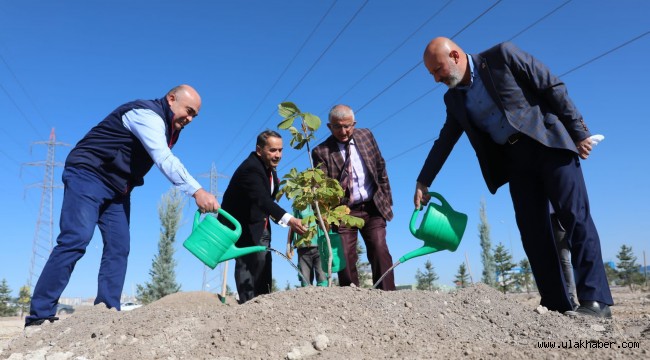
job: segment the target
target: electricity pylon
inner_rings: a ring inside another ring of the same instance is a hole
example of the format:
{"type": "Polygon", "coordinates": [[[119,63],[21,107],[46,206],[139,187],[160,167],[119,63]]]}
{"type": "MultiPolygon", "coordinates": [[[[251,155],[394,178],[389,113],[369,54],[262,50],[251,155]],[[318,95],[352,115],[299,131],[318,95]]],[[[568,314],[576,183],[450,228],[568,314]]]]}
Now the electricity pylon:
{"type": "Polygon", "coordinates": [[[56,141],[54,128],[52,128],[49,140],[45,141],[34,142],[33,144],[42,144],[47,145],[47,159],[44,161],[25,163],[26,166],[44,166],[45,170],[45,174],[42,183],[28,186],[28,188],[35,187],[40,187],[42,191],[40,207],[33,240],[32,254],[27,285],[31,292],[32,286],[38,278],[53,248],[53,189],[58,188],[63,188],[63,186],[54,183],[54,167],[63,167],[63,164],[55,161],[55,146],[70,146],[69,144],[56,141]]]}
{"type": "MultiPolygon", "coordinates": [[[[213,282],[220,277],[218,276],[222,274],[222,295],[225,296],[226,288],[226,280],[228,269],[228,262],[224,262],[218,265],[218,271],[215,277],[210,278],[210,273],[211,269],[207,266],[204,265],[202,287],[202,291],[210,291],[217,289],[209,283],[213,282]]],[[[222,174],[217,173],[216,167],[214,163],[212,163],[211,169],[209,174],[201,174],[197,177],[210,177],[210,193],[219,199],[223,194],[218,191],[218,178],[227,178],[227,176],[222,174]]]]}

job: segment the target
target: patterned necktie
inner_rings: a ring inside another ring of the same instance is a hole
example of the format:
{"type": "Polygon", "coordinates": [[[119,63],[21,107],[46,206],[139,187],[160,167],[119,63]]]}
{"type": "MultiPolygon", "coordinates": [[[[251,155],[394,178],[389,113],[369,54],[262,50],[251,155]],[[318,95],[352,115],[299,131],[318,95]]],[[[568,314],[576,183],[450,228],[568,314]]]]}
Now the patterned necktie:
{"type": "Polygon", "coordinates": [[[345,205],[352,205],[352,199],[353,179],[352,172],[353,170],[351,158],[351,140],[345,144],[345,149],[346,153],[345,160],[343,165],[340,179],[340,183],[345,192],[344,199],[345,205]]]}

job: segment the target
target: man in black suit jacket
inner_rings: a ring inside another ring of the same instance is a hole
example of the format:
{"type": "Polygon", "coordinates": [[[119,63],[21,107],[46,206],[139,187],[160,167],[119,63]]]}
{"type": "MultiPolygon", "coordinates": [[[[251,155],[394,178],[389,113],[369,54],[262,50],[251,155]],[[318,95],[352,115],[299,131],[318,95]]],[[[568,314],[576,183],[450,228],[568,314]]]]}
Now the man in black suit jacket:
{"type": "MultiPolygon", "coordinates": [[[[290,226],[293,231],[302,234],[306,231],[300,220],[290,215],[275,202],[275,196],[278,190],[279,181],[275,170],[282,157],[283,144],[281,136],[276,131],[266,130],[257,137],[256,151],[251,153],[235,171],[223,197],[222,209],[231,214],[242,226],[242,234],[236,244],[237,247],[262,246],[270,247],[271,229],[269,222],[269,218],[282,226],[290,226]]],[[[272,275],[272,260],[271,255],[269,251],[255,253],[236,258],[235,279],[240,303],[243,303],[259,295],[271,293],[272,275]]]]}
{"type": "Polygon", "coordinates": [[[494,194],[501,185],[508,183],[524,248],[529,259],[541,297],[541,304],[552,310],[564,312],[573,310],[567,292],[554,240],[549,214],[549,200],[565,229],[571,248],[578,297],[581,302],[576,313],[600,317],[612,317],[609,307],[613,302],[603,264],[598,234],[590,214],[587,193],[579,158],[586,159],[592,150],[589,131],[582,117],[569,97],[564,83],[538,60],[509,43],[500,44],[479,54],[469,55],[449,39],[441,37],[430,42],[424,53],[424,64],[437,82],[444,82],[450,88],[444,97],[447,108],[447,118],[433,146],[417,179],[414,201],[416,207],[429,201],[428,188],[440,170],[460,136],[465,132],[476,153],[483,176],[490,191],[494,194]]]}

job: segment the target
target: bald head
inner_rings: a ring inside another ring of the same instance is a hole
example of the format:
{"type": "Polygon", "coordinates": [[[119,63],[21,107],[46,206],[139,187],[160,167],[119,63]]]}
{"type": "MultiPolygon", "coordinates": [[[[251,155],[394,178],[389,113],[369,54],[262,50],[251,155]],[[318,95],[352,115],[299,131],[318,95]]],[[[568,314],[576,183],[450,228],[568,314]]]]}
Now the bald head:
{"type": "Polygon", "coordinates": [[[167,93],[166,98],[171,109],[174,115],[172,121],[176,130],[179,130],[191,122],[199,113],[201,105],[201,98],[197,91],[191,86],[183,84],[173,88],[167,93]]]}
{"type": "Polygon", "coordinates": [[[436,82],[444,82],[449,88],[453,88],[460,84],[464,85],[469,84],[470,76],[467,65],[467,57],[464,51],[458,45],[448,38],[442,37],[437,37],[430,42],[425,49],[423,59],[425,65],[436,82]]]}
{"type": "Polygon", "coordinates": [[[200,96],[196,90],[192,87],[186,84],[182,84],[171,89],[167,94],[168,97],[171,96],[191,98],[196,101],[198,101],[200,107],[201,100],[200,96]]]}

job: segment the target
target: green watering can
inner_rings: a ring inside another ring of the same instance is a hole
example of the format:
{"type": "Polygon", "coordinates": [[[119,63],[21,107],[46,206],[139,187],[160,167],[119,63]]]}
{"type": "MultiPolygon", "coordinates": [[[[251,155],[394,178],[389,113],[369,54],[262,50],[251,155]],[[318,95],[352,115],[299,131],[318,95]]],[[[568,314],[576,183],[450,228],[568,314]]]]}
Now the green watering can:
{"type": "Polygon", "coordinates": [[[221,223],[217,218],[211,215],[205,216],[203,220],[199,222],[201,214],[198,210],[195,214],[192,232],[182,245],[186,248],[207,266],[214,269],[218,263],[252,253],[269,250],[264,246],[254,246],[243,248],[238,248],[234,245],[241,235],[241,226],[237,220],[225,211],[220,208],[217,212],[221,215],[235,226],[234,230],[221,223]]]}
{"type": "Polygon", "coordinates": [[[397,265],[413,258],[443,250],[455,251],[459,245],[467,224],[468,219],[467,215],[453,210],[449,204],[439,193],[431,192],[428,194],[440,200],[441,204],[429,203],[419,228],[416,228],[416,221],[419,213],[422,209],[421,207],[415,209],[410,222],[409,228],[411,232],[415,237],[424,241],[424,246],[408,253],[403,256],[385,272],[373,286],[374,289],[397,265]]]}
{"type": "MultiPolygon", "coordinates": [[[[337,272],[343,270],[346,266],[346,261],[341,239],[340,235],[332,231],[328,232],[333,255],[332,262],[332,272],[337,272]]],[[[329,254],[326,237],[319,227],[317,241],[321,263],[322,270],[326,273],[328,272],[329,260],[330,255],[329,254]]]]}
{"type": "Polygon", "coordinates": [[[449,204],[439,193],[431,192],[428,194],[440,200],[441,204],[429,203],[428,207],[423,217],[420,227],[416,229],[416,220],[422,208],[416,208],[412,216],[409,227],[411,232],[415,237],[424,241],[424,246],[408,253],[398,260],[402,263],[412,258],[443,250],[455,251],[459,245],[461,239],[464,233],[468,219],[467,215],[453,210],[449,204]]]}

